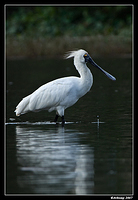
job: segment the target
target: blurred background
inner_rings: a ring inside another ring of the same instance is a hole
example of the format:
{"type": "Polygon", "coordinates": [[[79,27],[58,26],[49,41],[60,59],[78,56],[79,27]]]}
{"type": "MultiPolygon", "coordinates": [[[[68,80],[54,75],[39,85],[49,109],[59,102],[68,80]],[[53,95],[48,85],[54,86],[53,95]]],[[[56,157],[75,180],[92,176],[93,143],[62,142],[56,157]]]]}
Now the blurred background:
{"type": "Polygon", "coordinates": [[[104,6],[16,6],[6,6],[6,41],[7,49],[6,47],[7,58],[20,57],[63,57],[64,53],[69,50],[83,48],[95,56],[112,54],[113,55],[131,55],[132,35],[132,5],[104,6]]]}

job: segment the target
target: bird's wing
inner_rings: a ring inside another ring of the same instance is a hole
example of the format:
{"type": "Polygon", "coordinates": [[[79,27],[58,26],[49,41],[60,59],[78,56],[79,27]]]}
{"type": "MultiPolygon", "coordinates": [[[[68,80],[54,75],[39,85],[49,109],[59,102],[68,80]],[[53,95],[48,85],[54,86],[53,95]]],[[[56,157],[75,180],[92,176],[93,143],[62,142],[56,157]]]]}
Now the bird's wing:
{"type": "Polygon", "coordinates": [[[57,107],[57,106],[62,104],[69,95],[71,92],[73,97],[74,86],[75,86],[73,79],[74,80],[75,80],[74,78],[78,79],[75,77],[66,77],[68,78],[64,78],[58,79],[54,81],[48,83],[44,85],[39,88],[33,93],[32,93],[29,104],[29,108],[31,111],[35,111],[43,109],[47,109],[48,110],[51,108],[57,107]]]}

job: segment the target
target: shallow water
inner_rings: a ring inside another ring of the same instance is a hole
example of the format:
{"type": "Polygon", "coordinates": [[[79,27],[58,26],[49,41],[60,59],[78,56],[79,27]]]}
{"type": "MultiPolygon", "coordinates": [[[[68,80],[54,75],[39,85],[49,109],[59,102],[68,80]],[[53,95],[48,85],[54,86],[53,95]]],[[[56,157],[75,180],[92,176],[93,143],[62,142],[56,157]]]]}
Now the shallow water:
{"type": "Polygon", "coordinates": [[[116,83],[110,80],[97,69],[88,65],[92,72],[94,77],[94,83],[90,92],[79,100],[76,104],[65,111],[65,117],[66,123],[64,128],[60,124],[51,123],[55,116],[55,112],[49,113],[46,110],[38,113],[29,113],[16,118],[14,110],[21,99],[29,94],[43,84],[56,78],[73,75],[79,76],[74,68],[71,60],[15,60],[7,61],[7,67],[6,74],[7,82],[6,93],[7,97],[6,101],[6,130],[5,134],[6,154],[6,193],[9,194],[99,194],[127,194],[129,195],[133,193],[132,168],[132,150],[133,146],[132,121],[132,70],[131,59],[126,58],[110,59],[98,58],[94,60],[102,67],[117,78],[116,83]]]}

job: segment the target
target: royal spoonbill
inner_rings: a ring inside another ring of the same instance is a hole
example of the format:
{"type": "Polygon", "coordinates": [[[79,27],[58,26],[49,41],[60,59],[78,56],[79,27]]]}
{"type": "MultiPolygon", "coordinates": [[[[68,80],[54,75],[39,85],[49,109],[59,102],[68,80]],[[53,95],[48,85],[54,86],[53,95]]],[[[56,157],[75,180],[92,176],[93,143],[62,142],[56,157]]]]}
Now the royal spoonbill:
{"type": "Polygon", "coordinates": [[[65,109],[73,105],[74,104],[83,96],[89,91],[93,83],[93,78],[92,74],[90,70],[87,66],[86,63],[88,62],[99,69],[109,78],[115,82],[116,78],[104,70],[95,63],[90,56],[85,50],[81,49],[80,50],[74,51],[70,51],[66,56],[67,59],[73,57],[74,57],[74,64],[76,68],[76,69],[80,75],[80,77],[71,76],[69,77],[60,78],[53,81],[47,83],[38,88],[38,89],[31,94],[22,99],[22,100],[17,106],[15,112],[16,112],[16,116],[21,116],[19,115],[24,114],[31,111],[36,112],[42,110],[47,110],[50,112],[54,110],[56,111],[56,115],[54,121],[56,123],[59,116],[62,118],[62,126],[65,123],[64,114],[65,109]]]}

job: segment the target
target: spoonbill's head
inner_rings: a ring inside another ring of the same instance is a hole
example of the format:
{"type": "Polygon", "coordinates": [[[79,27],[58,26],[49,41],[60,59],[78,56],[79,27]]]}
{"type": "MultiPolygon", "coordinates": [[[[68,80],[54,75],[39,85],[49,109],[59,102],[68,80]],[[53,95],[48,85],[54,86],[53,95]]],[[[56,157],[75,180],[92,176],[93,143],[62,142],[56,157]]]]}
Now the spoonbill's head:
{"type": "Polygon", "coordinates": [[[87,62],[85,58],[85,55],[89,55],[85,50],[81,49],[80,49],[76,51],[71,51],[67,53],[66,57],[67,59],[73,57],[74,57],[74,61],[78,62],[85,63],[87,62]]]}
{"type": "Polygon", "coordinates": [[[88,62],[99,69],[100,70],[110,79],[114,81],[116,80],[116,78],[104,70],[99,66],[95,63],[88,53],[89,52],[84,51],[86,50],[81,49],[76,51],[71,51],[67,54],[66,58],[68,59],[69,58],[74,57],[74,64],[78,62],[81,63],[85,64],[86,63],[88,62]]]}

